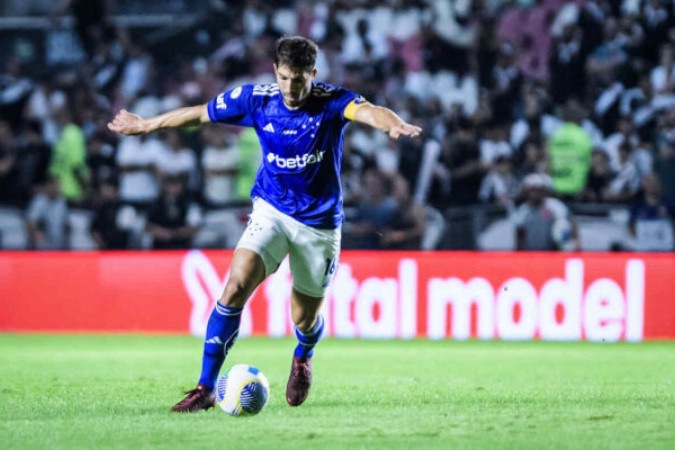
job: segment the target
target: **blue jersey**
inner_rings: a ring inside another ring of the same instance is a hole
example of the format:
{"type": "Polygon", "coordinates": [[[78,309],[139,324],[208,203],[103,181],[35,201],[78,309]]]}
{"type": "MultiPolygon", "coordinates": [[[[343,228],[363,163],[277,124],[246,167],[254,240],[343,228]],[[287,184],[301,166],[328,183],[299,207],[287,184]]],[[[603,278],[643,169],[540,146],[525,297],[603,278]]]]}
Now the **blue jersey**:
{"type": "Polygon", "coordinates": [[[237,125],[255,127],[262,148],[263,156],[251,194],[253,198],[261,198],[283,213],[309,226],[329,229],[339,227],[343,219],[342,190],[339,176],[341,165],[344,130],[349,121],[344,116],[345,107],[360,96],[352,92],[323,83],[314,83],[310,96],[302,107],[296,110],[290,110],[285,106],[277,84],[254,85],[244,85],[222,93],[208,103],[208,113],[211,121],[237,125]]]}

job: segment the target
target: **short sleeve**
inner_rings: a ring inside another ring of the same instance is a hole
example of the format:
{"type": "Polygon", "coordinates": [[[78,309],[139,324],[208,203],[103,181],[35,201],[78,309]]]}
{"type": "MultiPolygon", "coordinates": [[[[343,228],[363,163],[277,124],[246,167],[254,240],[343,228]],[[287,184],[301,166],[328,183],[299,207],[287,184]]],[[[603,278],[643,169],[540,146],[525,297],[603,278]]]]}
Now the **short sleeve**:
{"type": "Polygon", "coordinates": [[[252,126],[252,119],[250,113],[251,110],[250,105],[252,89],[252,85],[243,85],[220,94],[208,102],[207,107],[209,117],[212,122],[224,123],[233,125],[252,126]]]}
{"type": "Polygon", "coordinates": [[[368,103],[363,97],[359,96],[360,97],[353,98],[346,106],[343,111],[343,117],[348,120],[354,120],[356,111],[360,108],[368,103]]]}
{"type": "Polygon", "coordinates": [[[366,103],[365,99],[359,95],[346,89],[341,88],[336,91],[331,100],[331,109],[339,116],[347,120],[353,120],[353,112],[361,106],[366,103]]]}

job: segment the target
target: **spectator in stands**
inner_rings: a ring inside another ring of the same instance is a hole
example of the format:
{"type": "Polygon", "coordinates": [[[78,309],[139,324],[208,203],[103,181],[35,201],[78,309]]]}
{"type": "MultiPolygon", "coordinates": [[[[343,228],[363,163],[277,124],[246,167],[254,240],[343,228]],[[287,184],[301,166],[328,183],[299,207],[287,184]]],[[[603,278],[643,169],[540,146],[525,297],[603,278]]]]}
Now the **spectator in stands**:
{"type": "Polygon", "coordinates": [[[580,92],[584,92],[586,81],[586,73],[584,68],[586,55],[584,54],[583,37],[582,29],[573,23],[569,23],[563,27],[560,36],[555,39],[553,43],[549,61],[550,81],[550,88],[553,101],[557,104],[564,104],[565,100],[580,92]]]}
{"type": "Polygon", "coordinates": [[[376,169],[369,169],[363,176],[363,190],[355,208],[355,217],[348,221],[343,228],[347,238],[343,238],[343,248],[359,248],[376,249],[381,248],[381,240],[382,231],[391,221],[396,211],[396,202],[391,196],[391,188],[390,181],[383,173],[376,169]]]}
{"type": "Polygon", "coordinates": [[[516,162],[514,169],[516,175],[520,180],[526,175],[530,173],[539,173],[544,174],[549,172],[549,162],[542,143],[539,139],[533,138],[529,138],[522,144],[522,150],[515,155],[514,159],[516,162]]]}
{"type": "Polygon", "coordinates": [[[60,0],[56,5],[52,13],[52,17],[61,16],[70,10],[75,20],[75,28],[82,46],[89,56],[93,57],[96,46],[103,41],[108,30],[106,0],[60,0]]]}
{"type": "Polygon", "coordinates": [[[616,127],[616,131],[605,139],[604,144],[604,148],[609,157],[612,170],[619,171],[622,165],[619,148],[624,143],[630,146],[628,148],[634,148],[638,146],[640,142],[639,136],[635,131],[631,116],[623,116],[619,118],[616,127]]]}
{"type": "Polygon", "coordinates": [[[5,122],[0,121],[0,203],[10,204],[24,209],[34,193],[36,186],[44,184],[47,179],[47,171],[51,155],[51,148],[42,141],[39,122],[33,121],[28,121],[24,124],[21,134],[16,138],[5,122]]]}
{"type": "Polygon", "coordinates": [[[95,51],[90,66],[92,83],[97,92],[104,94],[109,98],[113,96],[115,84],[118,80],[120,75],[123,61],[123,53],[118,42],[101,42],[96,45],[95,51]]]}
{"type": "Polygon", "coordinates": [[[158,182],[156,174],[156,168],[161,150],[161,145],[154,137],[144,136],[131,136],[120,139],[116,160],[119,172],[119,189],[120,201],[133,207],[140,211],[147,211],[158,196],[158,182]]]}
{"type": "Polygon", "coordinates": [[[509,141],[514,151],[521,152],[526,141],[544,141],[555,129],[559,125],[557,119],[550,115],[544,113],[543,108],[543,104],[545,100],[539,89],[535,89],[530,83],[524,83],[523,104],[523,112],[521,117],[514,121],[511,127],[509,141]]]}
{"type": "Polygon", "coordinates": [[[365,10],[361,8],[354,7],[355,5],[350,6],[339,12],[336,17],[338,21],[346,33],[342,47],[342,59],[348,65],[355,63],[360,65],[364,54],[369,53],[373,61],[381,61],[388,57],[389,53],[389,47],[387,41],[386,36],[371,27],[365,10]]]}
{"type": "Polygon", "coordinates": [[[468,49],[473,45],[476,35],[474,24],[470,19],[471,2],[434,1],[429,4],[431,23],[426,38],[425,46],[427,51],[425,56],[427,69],[433,72],[445,70],[451,70],[461,75],[465,74],[469,69],[468,49]]]}
{"type": "Polygon", "coordinates": [[[74,119],[73,114],[68,106],[64,105],[54,114],[60,127],[60,132],[58,140],[54,147],[53,154],[49,170],[50,176],[58,178],[60,187],[63,195],[69,203],[76,205],[84,204],[86,191],[90,178],[90,173],[86,161],[86,145],[84,133],[74,119]]]}
{"type": "Polygon", "coordinates": [[[34,83],[30,79],[25,72],[23,62],[17,57],[9,57],[3,66],[4,71],[0,75],[0,120],[7,121],[10,125],[12,129],[18,129],[23,116],[21,113],[34,87],[34,83]]]}
{"type": "Polygon", "coordinates": [[[384,67],[388,53],[388,44],[384,35],[370,32],[368,21],[364,18],[360,18],[356,24],[356,31],[354,37],[345,39],[342,56],[346,64],[347,72],[353,77],[352,82],[358,80],[359,86],[362,86],[362,91],[367,95],[376,91],[380,81],[384,75],[384,67]]]}
{"type": "Polygon", "coordinates": [[[203,174],[203,198],[208,208],[217,208],[225,206],[237,200],[236,189],[236,177],[239,171],[240,157],[236,144],[236,135],[232,132],[220,130],[213,127],[205,127],[200,130],[205,146],[202,154],[201,167],[203,174]]]}
{"type": "Polygon", "coordinates": [[[166,176],[162,182],[161,195],[152,206],[148,214],[146,230],[152,238],[152,249],[171,249],[190,248],[192,237],[196,234],[199,218],[193,206],[189,202],[183,177],[179,176],[166,176]]]}
{"type": "Polygon", "coordinates": [[[156,167],[160,178],[168,176],[178,176],[184,179],[187,192],[191,195],[197,188],[198,181],[197,166],[197,162],[195,153],[190,147],[186,146],[183,137],[177,129],[165,129],[160,134],[161,140],[163,145],[160,146],[160,153],[156,163],[156,167]]]}
{"type": "Polygon", "coordinates": [[[619,169],[617,174],[611,182],[609,186],[605,197],[607,201],[616,202],[626,202],[633,198],[639,189],[641,184],[640,174],[636,165],[631,157],[632,149],[629,143],[625,142],[619,146],[619,169]]]}
{"type": "Polygon", "coordinates": [[[98,132],[89,138],[87,144],[87,158],[86,162],[91,174],[91,190],[96,198],[96,193],[100,192],[99,188],[102,183],[112,180],[117,180],[118,176],[118,169],[116,164],[117,148],[106,141],[106,138],[102,132],[98,132]]]}
{"type": "Polygon", "coordinates": [[[391,10],[387,7],[379,8],[381,10],[385,10],[384,14],[391,12],[391,20],[387,29],[387,22],[380,24],[381,33],[388,37],[389,49],[389,57],[393,59],[399,59],[403,61],[408,72],[420,72],[423,68],[423,61],[422,34],[425,19],[421,1],[416,0],[399,0],[390,2],[391,10]]]}
{"type": "Polygon", "coordinates": [[[516,228],[516,250],[534,250],[543,251],[566,250],[579,250],[577,227],[564,203],[550,195],[549,182],[546,176],[539,174],[530,174],[524,178],[522,186],[525,200],[517,209],[514,216],[516,228]]]}
{"type": "Polygon", "coordinates": [[[392,189],[393,198],[396,203],[396,207],[391,219],[384,227],[380,241],[382,249],[404,249],[408,250],[419,249],[421,244],[421,240],[425,229],[425,219],[426,213],[424,207],[413,200],[409,183],[403,176],[397,174],[392,176],[392,189]]]}
{"type": "Polygon", "coordinates": [[[586,183],[586,179],[590,165],[590,157],[592,146],[590,136],[581,126],[583,115],[580,103],[575,99],[571,99],[566,102],[565,115],[565,122],[551,137],[548,143],[548,150],[554,190],[559,194],[567,197],[574,196],[583,190],[586,183]]]}
{"type": "Polygon", "coordinates": [[[425,142],[420,139],[410,139],[405,142],[395,144],[397,164],[388,170],[385,170],[385,166],[381,167],[382,170],[395,176],[396,175],[402,175],[418,200],[423,201],[426,197],[425,193],[432,177],[433,167],[422,167],[424,158],[432,158],[436,160],[440,151],[440,145],[434,140],[429,139],[425,142]]]}
{"type": "MultiPolygon", "coordinates": [[[[310,34],[322,42],[318,66],[326,81],[337,86],[356,83],[374,91],[365,98],[379,100],[426,124],[427,141],[391,143],[382,133],[369,134],[350,126],[345,134],[344,181],[345,204],[355,205],[363,185],[363,172],[374,166],[406,177],[419,199],[424,198],[439,209],[460,207],[463,218],[472,215],[484,175],[500,155],[511,154],[514,175],[520,179],[531,173],[552,173],[557,193],[567,200],[616,203],[612,207],[626,207],[648,173],[659,173],[666,202],[675,202],[675,169],[671,142],[675,142],[675,68],[674,10],[669,0],[643,0],[525,1],[394,0],[386,2],[289,0],[276,5],[263,1],[211,2],[225,5],[196,36],[196,46],[184,46],[184,39],[171,33],[152,34],[159,40],[151,47],[143,34],[133,43],[126,32],[102,33],[109,23],[103,14],[94,19],[91,31],[82,21],[80,34],[91,33],[84,45],[92,57],[75,67],[47,65],[37,53],[29,66],[16,57],[21,46],[5,46],[0,86],[0,201],[24,206],[46,176],[42,167],[52,147],[64,136],[56,120],[67,105],[87,141],[86,166],[91,171],[91,194],[100,195],[96,184],[118,171],[120,201],[146,213],[159,194],[158,172],[174,166],[180,151],[163,153],[161,140],[143,136],[118,141],[105,131],[110,111],[130,106],[139,114],[141,108],[163,109],[169,100],[196,102],[217,95],[241,77],[262,82],[270,80],[269,43],[275,34],[310,34]],[[575,126],[569,126],[569,110],[559,111],[573,97],[577,97],[575,126]],[[21,130],[23,119],[37,120],[43,139],[33,130],[21,130]],[[607,169],[604,157],[590,148],[608,151],[612,167],[607,169]],[[630,144],[625,161],[618,150],[626,140],[630,144]],[[10,123],[11,131],[2,132],[2,120],[10,123]],[[510,128],[509,140],[504,139],[502,128],[510,128]],[[212,57],[193,59],[191,52],[212,57]],[[112,153],[117,167],[109,167],[112,153]]],[[[203,195],[209,207],[224,203],[229,195],[247,203],[261,154],[254,130],[248,128],[237,137],[236,154],[229,152],[227,160],[209,141],[208,135],[184,134],[191,139],[180,147],[196,151],[191,170],[203,169],[203,195]],[[225,186],[225,177],[234,185],[233,192],[225,186]]],[[[75,198],[85,172],[72,170],[69,151],[55,159],[52,169],[65,177],[60,186],[75,198]]],[[[101,1],[59,0],[62,8],[99,9],[101,1]]],[[[143,15],[151,7],[138,4],[135,11],[143,15]]],[[[118,13],[131,6],[118,2],[118,13]]],[[[459,222],[452,214],[442,214],[448,220],[459,222]]]]}
{"type": "Polygon", "coordinates": [[[14,176],[16,169],[16,162],[17,154],[14,135],[8,122],[4,121],[0,121],[0,203],[7,204],[15,204],[14,193],[14,176]]]}
{"type": "Polygon", "coordinates": [[[510,158],[513,154],[513,149],[508,140],[507,123],[494,119],[487,123],[483,131],[483,137],[480,141],[479,145],[481,158],[481,163],[488,169],[492,167],[498,158],[503,156],[510,158]]]}
{"type": "Polygon", "coordinates": [[[477,37],[474,52],[477,74],[477,79],[480,87],[486,89],[492,89],[494,81],[492,69],[494,67],[500,48],[500,44],[503,40],[499,38],[495,25],[495,18],[489,15],[484,15],[478,18],[477,27],[477,37]]]}
{"type": "Polygon", "coordinates": [[[97,201],[94,208],[94,218],[90,229],[91,235],[97,249],[101,250],[112,249],[124,249],[128,248],[129,242],[129,230],[122,226],[125,219],[124,214],[129,212],[123,208],[130,208],[120,203],[117,187],[112,180],[103,178],[98,184],[97,201]]]}
{"type": "Polygon", "coordinates": [[[132,104],[134,100],[141,96],[149,86],[153,70],[154,61],[152,55],[144,48],[140,45],[126,40],[125,44],[128,56],[121,73],[120,88],[121,102],[126,105],[132,104]]]}
{"type": "MultiPolygon", "coordinates": [[[[623,16],[619,17],[619,40],[623,43],[623,47],[627,54],[639,65],[645,64],[641,59],[644,48],[645,34],[643,26],[639,18],[637,8],[631,12],[629,7],[624,6],[623,16]]],[[[634,0],[629,0],[628,2],[624,1],[625,6],[634,0]]]]}
{"type": "Polygon", "coordinates": [[[512,160],[507,156],[503,155],[496,158],[494,165],[483,179],[479,193],[479,197],[482,202],[487,204],[490,203],[495,204],[504,209],[509,210],[514,207],[514,202],[518,196],[520,189],[519,182],[513,173],[512,160]]]}
{"type": "Polygon", "coordinates": [[[650,75],[651,89],[656,94],[673,93],[675,85],[675,57],[672,44],[668,43],[661,46],[659,64],[651,69],[650,75]]]}
{"type": "Polygon", "coordinates": [[[664,200],[662,193],[661,181],[656,174],[651,174],[644,177],[640,194],[636,202],[631,206],[630,229],[636,240],[636,249],[640,251],[675,251],[674,225],[673,220],[675,209],[664,200]]]}
{"type": "Polygon", "coordinates": [[[615,175],[611,168],[608,155],[603,149],[594,149],[591,155],[591,165],[584,190],[577,195],[577,200],[584,202],[597,203],[601,203],[606,201],[608,188],[615,175]]]}
{"type": "Polygon", "coordinates": [[[513,118],[515,109],[519,102],[519,97],[522,80],[522,74],[516,64],[516,56],[514,47],[509,42],[504,42],[500,47],[496,63],[493,69],[492,75],[493,79],[491,95],[493,114],[497,117],[507,120],[513,118]]]}
{"type": "Polygon", "coordinates": [[[478,194],[485,171],[485,167],[481,160],[477,139],[475,126],[468,119],[461,119],[458,123],[456,131],[453,136],[444,142],[439,163],[449,172],[449,177],[443,172],[437,171],[436,181],[440,186],[439,193],[433,205],[439,208],[446,208],[450,205],[457,206],[466,206],[478,203],[478,194]],[[449,191],[442,190],[443,182],[450,178],[449,191]],[[443,195],[447,191],[447,196],[443,195]]]}
{"type": "Polygon", "coordinates": [[[675,206],[675,143],[667,141],[660,144],[655,166],[655,172],[657,176],[661,181],[664,200],[668,205],[675,206]]]}
{"type": "Polygon", "coordinates": [[[341,172],[341,177],[343,196],[343,201],[345,208],[350,208],[354,206],[360,197],[362,189],[362,176],[366,166],[366,160],[362,154],[353,148],[352,139],[345,139],[343,149],[343,158],[341,172]]]}
{"type": "Polygon", "coordinates": [[[19,165],[21,169],[22,183],[30,195],[35,186],[40,185],[47,181],[48,169],[50,161],[52,157],[52,148],[45,141],[42,135],[40,121],[32,120],[27,120],[20,135],[19,160],[19,165]]]}
{"type": "Polygon", "coordinates": [[[349,127],[346,132],[350,142],[352,152],[359,155],[363,158],[370,160],[373,164],[380,165],[375,162],[379,152],[389,153],[393,151],[390,147],[391,145],[386,135],[375,129],[359,127],[349,127]]]}
{"type": "Polygon", "coordinates": [[[603,43],[592,51],[588,58],[587,69],[592,81],[600,85],[608,84],[618,78],[619,72],[626,64],[628,60],[628,55],[625,49],[625,42],[619,32],[619,23],[615,17],[610,16],[605,20],[604,27],[603,43]]]}
{"type": "Polygon", "coordinates": [[[656,62],[659,48],[658,44],[664,42],[668,39],[672,24],[673,17],[672,10],[669,12],[669,6],[667,2],[660,0],[644,0],[642,6],[642,13],[641,18],[644,25],[645,39],[646,44],[643,48],[644,57],[649,61],[656,62]]]}
{"type": "Polygon", "coordinates": [[[30,247],[39,250],[56,250],[68,248],[67,222],[68,210],[67,200],[63,194],[57,178],[51,177],[31,200],[27,208],[26,221],[29,237],[30,247]]]}

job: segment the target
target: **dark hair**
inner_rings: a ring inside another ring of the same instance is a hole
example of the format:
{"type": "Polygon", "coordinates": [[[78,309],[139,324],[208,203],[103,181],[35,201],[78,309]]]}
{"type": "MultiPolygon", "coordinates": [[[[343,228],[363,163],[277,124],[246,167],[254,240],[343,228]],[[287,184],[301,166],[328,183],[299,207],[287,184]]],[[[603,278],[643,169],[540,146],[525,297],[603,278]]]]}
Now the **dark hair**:
{"type": "Polygon", "coordinates": [[[285,65],[294,70],[301,70],[307,72],[312,71],[315,67],[318,50],[318,45],[309,39],[299,36],[287,36],[279,39],[276,44],[276,49],[274,61],[277,66],[285,65]]]}

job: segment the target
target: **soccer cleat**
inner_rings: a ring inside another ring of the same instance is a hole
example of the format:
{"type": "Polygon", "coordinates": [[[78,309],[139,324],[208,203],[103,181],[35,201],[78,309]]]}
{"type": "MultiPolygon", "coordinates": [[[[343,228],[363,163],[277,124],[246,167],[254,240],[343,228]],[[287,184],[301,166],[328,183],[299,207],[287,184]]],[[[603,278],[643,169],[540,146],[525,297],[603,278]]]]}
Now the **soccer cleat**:
{"type": "Polygon", "coordinates": [[[185,392],[186,397],[171,408],[171,411],[184,413],[187,412],[196,412],[202,410],[207,410],[215,405],[215,397],[212,395],[210,390],[205,385],[200,383],[196,388],[185,392]]]}
{"type": "Polygon", "coordinates": [[[286,395],[287,403],[291,406],[299,406],[306,400],[311,386],[312,378],[311,358],[303,358],[294,356],[287,386],[286,395]]]}

